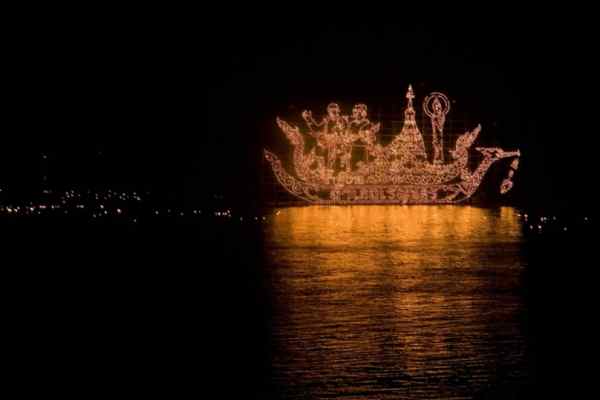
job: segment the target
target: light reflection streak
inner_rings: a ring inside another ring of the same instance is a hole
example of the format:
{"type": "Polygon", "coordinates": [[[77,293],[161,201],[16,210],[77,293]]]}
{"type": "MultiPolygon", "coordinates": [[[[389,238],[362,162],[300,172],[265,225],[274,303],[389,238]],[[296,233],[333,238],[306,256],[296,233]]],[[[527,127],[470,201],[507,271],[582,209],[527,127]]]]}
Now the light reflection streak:
{"type": "Polygon", "coordinates": [[[487,209],[449,206],[373,206],[323,207],[281,208],[266,228],[266,247],[269,257],[277,311],[273,326],[280,350],[274,361],[276,373],[290,391],[297,385],[309,385],[314,396],[341,394],[340,388],[332,382],[345,382],[344,391],[394,398],[410,388],[434,396],[460,396],[471,391],[482,391],[496,380],[498,369],[508,369],[516,379],[524,375],[523,361],[525,346],[518,318],[523,305],[518,292],[522,268],[520,245],[522,238],[519,216],[514,208],[487,209]]]}

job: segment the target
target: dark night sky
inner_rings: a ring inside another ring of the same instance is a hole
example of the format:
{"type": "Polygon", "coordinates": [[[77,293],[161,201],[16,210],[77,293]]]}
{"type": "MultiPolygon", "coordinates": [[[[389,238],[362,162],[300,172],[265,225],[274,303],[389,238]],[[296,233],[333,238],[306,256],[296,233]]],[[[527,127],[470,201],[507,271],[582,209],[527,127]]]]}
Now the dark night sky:
{"type": "Polygon", "coordinates": [[[536,203],[547,197],[569,200],[571,204],[591,202],[594,162],[596,88],[593,28],[585,12],[505,10],[488,9],[478,13],[422,10],[377,10],[371,17],[366,10],[277,10],[260,16],[257,10],[238,10],[235,16],[220,10],[52,10],[52,19],[44,11],[24,12],[10,34],[9,63],[7,119],[1,149],[4,182],[25,184],[40,178],[40,152],[49,153],[51,178],[60,183],[124,183],[183,189],[194,195],[216,191],[248,196],[256,195],[262,146],[276,146],[275,115],[294,119],[305,106],[321,111],[332,99],[348,107],[355,102],[365,102],[375,110],[402,106],[406,87],[412,82],[420,99],[431,91],[446,91],[457,103],[456,111],[484,125],[480,143],[484,143],[487,135],[506,147],[520,147],[524,154],[516,185],[517,196],[536,203]]]}

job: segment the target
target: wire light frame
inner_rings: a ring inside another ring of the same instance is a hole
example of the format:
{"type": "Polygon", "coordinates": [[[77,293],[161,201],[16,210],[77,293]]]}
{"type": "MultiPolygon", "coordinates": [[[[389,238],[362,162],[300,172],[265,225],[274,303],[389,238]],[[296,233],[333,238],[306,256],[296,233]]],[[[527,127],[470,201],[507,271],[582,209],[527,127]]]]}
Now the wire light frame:
{"type": "Polygon", "coordinates": [[[513,188],[513,176],[519,165],[520,150],[506,151],[497,147],[474,147],[482,156],[478,166],[471,167],[469,160],[472,147],[482,129],[480,124],[458,136],[447,152],[443,147],[451,141],[445,139],[444,127],[450,108],[450,102],[447,96],[436,91],[424,98],[422,105],[424,113],[430,120],[432,158],[428,157],[423,136],[417,124],[414,106],[415,95],[410,84],[406,96],[407,102],[400,131],[392,134],[388,143],[382,143],[381,124],[372,122],[368,118],[368,107],[364,104],[355,104],[350,115],[343,115],[338,103],[331,103],[327,106],[326,113],[318,122],[310,111],[302,111],[302,117],[306,126],[303,130],[277,117],[276,123],[291,144],[293,173],[288,172],[274,153],[264,149],[264,156],[269,163],[277,180],[288,192],[301,199],[315,204],[445,204],[463,202],[476,192],[489,168],[498,160],[512,158],[508,174],[499,187],[502,195],[513,188]],[[307,147],[307,142],[315,144],[307,147]]]}

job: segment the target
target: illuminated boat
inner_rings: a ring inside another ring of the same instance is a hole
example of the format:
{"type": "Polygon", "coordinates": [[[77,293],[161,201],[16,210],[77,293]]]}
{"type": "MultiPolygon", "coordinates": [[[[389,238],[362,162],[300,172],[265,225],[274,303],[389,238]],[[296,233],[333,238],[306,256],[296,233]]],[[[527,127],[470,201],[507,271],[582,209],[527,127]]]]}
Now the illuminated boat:
{"type": "Polygon", "coordinates": [[[377,135],[381,124],[371,123],[367,117],[367,107],[363,104],[355,105],[351,116],[341,115],[339,106],[333,102],[327,107],[327,115],[319,122],[314,121],[311,111],[304,111],[302,115],[308,129],[304,132],[277,117],[277,124],[293,146],[294,175],[287,172],[278,157],[266,149],[264,153],[278,181],[288,192],[301,199],[318,204],[440,204],[457,203],[468,199],[476,192],[488,170],[496,161],[507,158],[513,158],[508,175],[503,181],[500,188],[501,193],[505,193],[513,187],[512,177],[518,168],[520,154],[519,150],[507,151],[497,147],[476,147],[483,157],[475,169],[469,169],[469,150],[481,131],[481,125],[459,136],[453,149],[449,151],[451,158],[448,162],[444,159],[443,140],[443,130],[450,103],[445,95],[435,92],[425,98],[423,105],[424,111],[431,118],[433,159],[429,162],[422,136],[416,123],[413,105],[414,93],[409,85],[402,129],[387,146],[380,143],[377,135]],[[363,157],[359,161],[353,156],[357,147],[363,149],[363,157]],[[310,137],[315,144],[308,150],[305,139],[310,137]]]}

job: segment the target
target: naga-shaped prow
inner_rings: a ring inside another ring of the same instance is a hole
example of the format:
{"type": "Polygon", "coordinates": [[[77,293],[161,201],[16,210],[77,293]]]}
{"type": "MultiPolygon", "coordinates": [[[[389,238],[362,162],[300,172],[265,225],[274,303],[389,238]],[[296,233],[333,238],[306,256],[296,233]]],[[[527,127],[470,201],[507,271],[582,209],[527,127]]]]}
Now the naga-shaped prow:
{"type": "Polygon", "coordinates": [[[293,147],[293,161],[296,173],[299,178],[305,180],[309,180],[309,173],[311,166],[315,163],[319,165],[322,163],[322,158],[315,155],[315,148],[312,148],[309,152],[305,154],[305,143],[302,134],[297,126],[293,127],[285,121],[277,117],[276,120],[279,127],[284,133],[292,145],[293,147]]]}
{"type": "Polygon", "coordinates": [[[484,158],[478,166],[472,173],[465,169],[461,175],[462,180],[461,187],[461,191],[465,194],[467,198],[473,194],[479,186],[486,173],[492,164],[500,159],[514,157],[520,157],[520,151],[506,151],[497,147],[476,147],[476,150],[483,154],[484,158]]]}
{"type": "Polygon", "coordinates": [[[467,132],[460,136],[458,138],[455,145],[455,150],[450,150],[450,154],[454,160],[459,160],[468,157],[468,151],[471,146],[478,136],[481,130],[481,126],[479,123],[476,128],[469,132],[467,132]]]}

